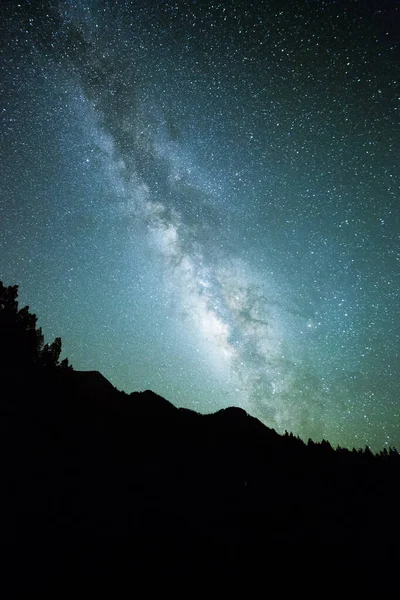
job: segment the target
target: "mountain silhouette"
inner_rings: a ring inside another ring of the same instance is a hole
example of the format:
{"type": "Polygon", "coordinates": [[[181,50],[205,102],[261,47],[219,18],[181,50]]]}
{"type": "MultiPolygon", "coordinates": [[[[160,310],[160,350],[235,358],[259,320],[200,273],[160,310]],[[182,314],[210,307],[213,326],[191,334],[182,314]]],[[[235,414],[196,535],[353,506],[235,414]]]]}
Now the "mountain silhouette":
{"type": "Polygon", "coordinates": [[[97,371],[84,372],[62,367],[58,360],[42,364],[34,352],[31,362],[16,363],[0,370],[0,409],[2,506],[3,590],[6,576],[15,590],[48,592],[53,596],[78,590],[84,595],[139,593],[143,586],[176,590],[185,580],[191,582],[186,594],[193,596],[201,583],[224,582],[225,587],[245,581],[248,591],[256,581],[265,586],[265,593],[316,588],[324,596],[339,582],[343,591],[360,590],[374,581],[382,587],[395,585],[399,555],[400,519],[398,505],[400,458],[394,449],[374,455],[368,450],[333,449],[327,441],[306,443],[291,434],[279,435],[239,408],[231,407],[206,416],[178,407],[151,391],[122,393],[97,371]]]}

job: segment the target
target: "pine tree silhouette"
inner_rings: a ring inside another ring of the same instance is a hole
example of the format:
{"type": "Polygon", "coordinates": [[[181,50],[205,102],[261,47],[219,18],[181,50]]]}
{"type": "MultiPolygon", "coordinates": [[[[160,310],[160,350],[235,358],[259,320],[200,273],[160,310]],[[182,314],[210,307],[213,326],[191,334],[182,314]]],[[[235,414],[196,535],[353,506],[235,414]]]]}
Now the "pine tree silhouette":
{"type": "Polygon", "coordinates": [[[62,346],[61,338],[57,337],[51,344],[44,344],[42,329],[37,326],[37,318],[35,314],[29,312],[29,306],[18,309],[18,286],[4,286],[3,282],[0,282],[0,368],[4,369],[17,368],[43,367],[50,368],[58,367],[65,368],[70,368],[67,358],[59,362],[62,346]]]}

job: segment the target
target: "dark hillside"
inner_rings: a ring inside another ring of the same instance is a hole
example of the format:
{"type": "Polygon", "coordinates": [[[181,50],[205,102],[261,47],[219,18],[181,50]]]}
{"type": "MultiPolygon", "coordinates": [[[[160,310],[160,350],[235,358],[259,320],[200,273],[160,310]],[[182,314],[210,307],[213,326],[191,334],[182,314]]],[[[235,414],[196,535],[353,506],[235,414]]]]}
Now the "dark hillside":
{"type": "Polygon", "coordinates": [[[400,462],[397,454],[375,457],[369,454],[332,450],[328,444],[305,444],[295,437],[278,435],[239,409],[229,409],[205,416],[177,408],[149,391],[127,395],[117,391],[97,373],[42,371],[19,377],[2,397],[1,418],[6,463],[8,512],[15,518],[16,531],[10,527],[12,521],[7,517],[5,542],[14,544],[19,563],[28,580],[47,584],[49,569],[57,579],[67,569],[69,577],[90,578],[99,570],[107,577],[155,569],[169,578],[184,574],[239,573],[265,568],[266,563],[276,568],[297,568],[311,562],[319,568],[351,569],[371,574],[394,568],[399,554],[398,478],[400,462]]]}

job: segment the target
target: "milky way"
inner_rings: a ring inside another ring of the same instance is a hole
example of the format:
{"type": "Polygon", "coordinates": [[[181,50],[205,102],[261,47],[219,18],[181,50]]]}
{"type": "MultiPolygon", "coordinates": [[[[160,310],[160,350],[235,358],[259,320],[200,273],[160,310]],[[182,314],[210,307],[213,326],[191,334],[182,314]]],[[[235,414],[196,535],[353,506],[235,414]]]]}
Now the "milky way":
{"type": "Polygon", "coordinates": [[[177,404],[207,413],[229,405],[241,406],[275,429],[347,446],[400,446],[399,291],[400,272],[399,175],[399,11],[395,3],[315,1],[297,2],[6,2],[1,7],[2,94],[1,121],[0,275],[6,284],[19,283],[21,300],[37,312],[46,337],[62,336],[64,352],[77,369],[99,369],[121,390],[152,389],[177,404]]]}

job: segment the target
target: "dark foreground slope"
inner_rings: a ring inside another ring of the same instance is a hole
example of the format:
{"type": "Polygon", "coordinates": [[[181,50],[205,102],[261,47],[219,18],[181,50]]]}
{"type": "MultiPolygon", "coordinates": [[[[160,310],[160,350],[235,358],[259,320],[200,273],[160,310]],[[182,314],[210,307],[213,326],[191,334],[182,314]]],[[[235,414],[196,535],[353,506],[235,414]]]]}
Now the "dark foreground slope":
{"type": "Polygon", "coordinates": [[[206,417],[174,406],[151,392],[127,394],[119,392],[98,373],[38,369],[2,372],[1,381],[0,422],[2,451],[1,484],[4,489],[0,539],[7,556],[3,563],[3,573],[11,576],[15,586],[23,586],[26,590],[47,589],[57,598],[68,588],[95,595],[106,590],[118,596],[123,588],[137,592],[140,580],[149,587],[191,580],[190,597],[200,583],[223,579],[227,585],[245,579],[249,587],[257,579],[268,590],[295,588],[299,592],[316,585],[323,596],[338,579],[347,587],[349,578],[357,588],[374,578],[382,586],[396,582],[399,553],[399,455],[375,457],[371,455],[332,450],[328,443],[307,446],[293,436],[280,436],[240,409],[227,409],[206,417]]]}

